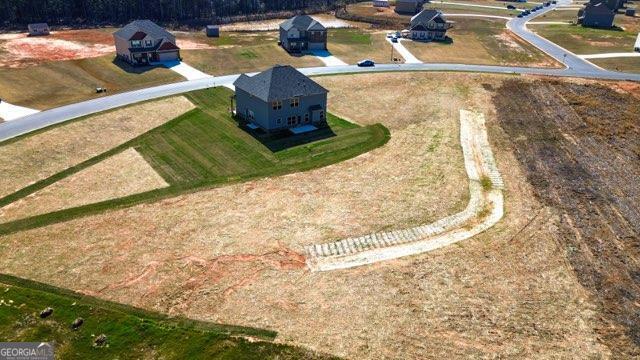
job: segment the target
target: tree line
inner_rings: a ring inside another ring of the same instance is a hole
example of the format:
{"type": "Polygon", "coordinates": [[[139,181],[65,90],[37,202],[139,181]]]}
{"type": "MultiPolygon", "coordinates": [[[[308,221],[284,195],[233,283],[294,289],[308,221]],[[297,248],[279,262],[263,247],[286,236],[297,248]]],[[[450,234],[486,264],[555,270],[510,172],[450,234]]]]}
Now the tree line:
{"type": "Polygon", "coordinates": [[[123,24],[135,19],[149,19],[166,24],[170,23],[198,25],[208,23],[221,23],[230,18],[262,18],[269,14],[285,13],[297,11],[305,11],[310,12],[332,10],[343,5],[347,0],[0,0],[0,26],[7,28],[38,22],[47,22],[53,25],[76,26],[106,24],[123,24]]]}

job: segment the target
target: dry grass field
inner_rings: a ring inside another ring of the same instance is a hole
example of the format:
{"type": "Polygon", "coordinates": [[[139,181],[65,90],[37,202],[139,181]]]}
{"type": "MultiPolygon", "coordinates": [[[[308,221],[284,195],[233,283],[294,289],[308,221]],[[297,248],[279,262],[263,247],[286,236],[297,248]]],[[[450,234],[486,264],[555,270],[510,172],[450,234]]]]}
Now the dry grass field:
{"type": "Polygon", "coordinates": [[[4,174],[0,178],[0,198],[8,195],[30,184],[73,166],[110,149],[168,121],[193,108],[193,104],[182,96],[143,103],[122,109],[118,109],[90,117],[81,121],[74,121],[22,139],[0,143],[0,168],[4,174]]]}
{"type": "MultiPolygon", "coordinates": [[[[330,111],[360,124],[383,123],[391,130],[391,140],[384,146],[351,160],[306,172],[230,185],[0,237],[0,272],[13,274],[77,290],[111,300],[198,319],[275,329],[282,340],[338,355],[356,359],[505,357],[536,358],[606,358],[612,355],[596,333],[600,317],[599,308],[575,274],[557,235],[559,213],[538,200],[512,148],[512,137],[501,129],[493,103],[495,94],[511,76],[435,73],[353,75],[316,78],[330,90],[330,111]],[[427,254],[345,271],[314,273],[305,272],[301,249],[306,244],[431,221],[459,210],[466,205],[467,189],[459,141],[459,108],[478,110],[487,116],[491,142],[506,185],[506,215],[500,223],[485,233],[458,245],[427,254]]],[[[500,113],[501,119],[520,117],[520,112],[500,113]]]]}
{"type": "Polygon", "coordinates": [[[560,66],[555,61],[505,28],[505,20],[457,18],[454,27],[446,33],[453,39],[453,43],[425,42],[406,41],[402,44],[419,59],[426,62],[469,63],[476,64],[494,64],[519,66],[552,67],[560,66]]]}
{"type": "Polygon", "coordinates": [[[0,209],[0,222],[6,222],[32,216],[107,200],[126,196],[168,186],[164,180],[145,160],[135,149],[130,148],[98,163],[15,202],[0,209]]]}

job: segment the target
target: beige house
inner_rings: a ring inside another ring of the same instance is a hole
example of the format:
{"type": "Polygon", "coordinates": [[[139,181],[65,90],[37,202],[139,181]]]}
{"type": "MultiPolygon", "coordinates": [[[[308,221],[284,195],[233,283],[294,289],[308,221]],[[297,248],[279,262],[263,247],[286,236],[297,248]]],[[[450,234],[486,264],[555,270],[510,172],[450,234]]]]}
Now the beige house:
{"type": "Polygon", "coordinates": [[[113,34],[115,42],[117,57],[133,65],[148,65],[156,62],[173,61],[180,61],[180,50],[176,43],[175,36],[170,33],[156,24],[149,20],[136,20],[117,31],[113,34]]]}

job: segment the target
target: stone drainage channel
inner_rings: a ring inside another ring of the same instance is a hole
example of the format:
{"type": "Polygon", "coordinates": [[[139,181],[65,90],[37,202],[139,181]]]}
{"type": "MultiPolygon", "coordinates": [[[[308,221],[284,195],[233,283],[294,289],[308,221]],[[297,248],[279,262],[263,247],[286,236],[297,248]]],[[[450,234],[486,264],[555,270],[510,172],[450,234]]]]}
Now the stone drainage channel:
{"type": "Polygon", "coordinates": [[[433,223],[408,229],[377,233],[321,244],[312,245],[305,247],[307,259],[306,264],[311,271],[325,271],[350,268],[422,253],[438,249],[472,237],[492,227],[502,218],[504,202],[503,195],[504,184],[495,162],[488,138],[483,114],[460,109],[460,136],[466,172],[469,178],[470,201],[464,211],[441,219],[433,223]]]}

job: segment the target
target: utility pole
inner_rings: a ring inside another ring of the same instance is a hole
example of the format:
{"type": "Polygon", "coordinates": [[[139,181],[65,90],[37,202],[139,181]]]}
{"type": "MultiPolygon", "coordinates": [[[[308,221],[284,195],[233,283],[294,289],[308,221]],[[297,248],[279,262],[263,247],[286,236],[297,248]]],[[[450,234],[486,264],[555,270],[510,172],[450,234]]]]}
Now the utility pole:
{"type": "Polygon", "coordinates": [[[394,62],[394,47],[392,42],[390,43],[391,45],[391,62],[394,62]]]}

